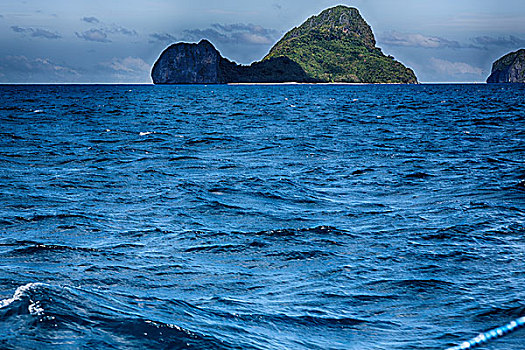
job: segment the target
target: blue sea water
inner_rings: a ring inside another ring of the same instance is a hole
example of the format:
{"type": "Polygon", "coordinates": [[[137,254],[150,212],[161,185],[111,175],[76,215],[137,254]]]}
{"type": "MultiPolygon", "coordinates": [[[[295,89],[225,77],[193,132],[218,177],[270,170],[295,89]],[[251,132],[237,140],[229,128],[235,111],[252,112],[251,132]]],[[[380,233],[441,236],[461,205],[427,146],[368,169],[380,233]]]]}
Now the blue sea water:
{"type": "MultiPolygon", "coordinates": [[[[373,85],[351,86],[290,85],[258,86],[0,86],[0,349],[443,349],[525,314],[525,85],[503,85],[373,85]]],[[[518,331],[481,349],[525,349],[525,331],[518,331]]]]}

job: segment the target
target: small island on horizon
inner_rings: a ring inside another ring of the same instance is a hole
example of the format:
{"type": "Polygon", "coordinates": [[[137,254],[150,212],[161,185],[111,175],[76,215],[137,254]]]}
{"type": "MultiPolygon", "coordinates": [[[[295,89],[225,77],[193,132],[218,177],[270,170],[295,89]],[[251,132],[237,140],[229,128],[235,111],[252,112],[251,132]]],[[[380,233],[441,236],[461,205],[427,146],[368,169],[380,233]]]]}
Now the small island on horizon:
{"type": "Polygon", "coordinates": [[[495,61],[492,67],[491,75],[487,79],[487,83],[525,83],[525,49],[521,49],[507,54],[495,61]]]}
{"type": "Polygon", "coordinates": [[[263,59],[248,66],[240,65],[224,58],[209,40],[202,39],[198,44],[186,43],[177,43],[170,46],[163,51],[152,68],[151,75],[154,84],[214,84],[237,83],[282,83],[286,82],[309,83],[392,83],[411,84],[418,83],[415,73],[391,56],[387,56],[378,48],[371,28],[362,17],[356,8],[340,5],[324,10],[318,15],[310,17],[301,25],[289,31],[274,45],[263,59]]]}

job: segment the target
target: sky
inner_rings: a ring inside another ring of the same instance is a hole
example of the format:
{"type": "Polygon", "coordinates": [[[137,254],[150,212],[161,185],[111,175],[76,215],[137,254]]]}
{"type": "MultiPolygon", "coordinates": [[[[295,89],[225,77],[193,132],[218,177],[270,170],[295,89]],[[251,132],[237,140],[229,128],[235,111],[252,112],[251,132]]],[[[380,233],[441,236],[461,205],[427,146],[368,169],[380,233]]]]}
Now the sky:
{"type": "Polygon", "coordinates": [[[151,83],[150,74],[151,67],[164,48],[175,42],[197,42],[203,38],[209,39],[225,57],[242,64],[260,60],[287,31],[327,8],[340,4],[358,8],[361,14],[372,28],[379,48],[415,71],[420,82],[484,82],[490,73],[492,62],[507,53],[525,47],[525,0],[362,0],[335,1],[325,0],[220,0],[16,0],[0,0],[0,83],[151,83]]]}

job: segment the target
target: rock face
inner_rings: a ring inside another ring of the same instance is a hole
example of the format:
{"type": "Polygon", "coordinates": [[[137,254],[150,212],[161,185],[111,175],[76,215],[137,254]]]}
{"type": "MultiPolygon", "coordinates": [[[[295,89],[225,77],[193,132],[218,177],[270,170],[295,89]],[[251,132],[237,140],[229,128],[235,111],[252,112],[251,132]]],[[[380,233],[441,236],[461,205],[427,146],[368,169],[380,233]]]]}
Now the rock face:
{"type": "Polygon", "coordinates": [[[391,83],[418,83],[414,72],[389,56],[385,56],[376,44],[371,28],[361,16],[357,9],[344,6],[336,6],[310,18],[300,26],[289,31],[270,51],[262,61],[253,63],[249,66],[238,65],[221,56],[209,41],[203,40],[197,44],[180,43],[172,45],[165,50],[154,64],[151,74],[154,84],[212,84],[235,83],[310,82],[391,83]]]}
{"type": "Polygon", "coordinates": [[[155,63],[152,70],[152,76],[154,84],[175,84],[188,83],[192,84],[215,83],[220,83],[220,62],[222,57],[219,53],[209,41],[203,40],[197,44],[181,43],[172,45],[166,49],[155,63]]]}
{"type": "Polygon", "coordinates": [[[521,49],[519,50],[508,54],[502,57],[493,63],[491,75],[487,78],[487,83],[525,83],[525,49],[521,49]]]}
{"type": "Polygon", "coordinates": [[[220,63],[222,57],[209,41],[203,40],[197,44],[180,43],[172,45],[166,49],[155,63],[152,70],[152,76],[154,84],[175,84],[188,83],[192,84],[215,83],[220,83],[219,69],[220,63]]]}
{"type": "Polygon", "coordinates": [[[165,50],[154,64],[151,74],[154,84],[213,84],[236,83],[261,83],[298,81],[305,82],[314,82],[314,80],[308,77],[300,66],[286,57],[279,57],[261,62],[256,62],[249,66],[239,65],[221,56],[215,47],[208,40],[203,40],[196,44],[180,43],[172,45],[165,50]]]}

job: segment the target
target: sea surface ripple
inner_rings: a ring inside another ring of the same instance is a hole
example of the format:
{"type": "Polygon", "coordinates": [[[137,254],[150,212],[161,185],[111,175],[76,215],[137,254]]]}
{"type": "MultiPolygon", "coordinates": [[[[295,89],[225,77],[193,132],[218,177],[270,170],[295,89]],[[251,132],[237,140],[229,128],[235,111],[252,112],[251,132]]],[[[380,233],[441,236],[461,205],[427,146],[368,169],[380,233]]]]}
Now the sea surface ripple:
{"type": "MultiPolygon", "coordinates": [[[[443,349],[525,314],[525,85],[381,85],[335,86],[303,85],[250,86],[0,86],[0,348],[29,349],[51,348],[70,349],[443,349]]],[[[525,331],[517,332],[482,349],[523,349],[525,331]]]]}

